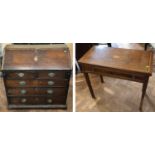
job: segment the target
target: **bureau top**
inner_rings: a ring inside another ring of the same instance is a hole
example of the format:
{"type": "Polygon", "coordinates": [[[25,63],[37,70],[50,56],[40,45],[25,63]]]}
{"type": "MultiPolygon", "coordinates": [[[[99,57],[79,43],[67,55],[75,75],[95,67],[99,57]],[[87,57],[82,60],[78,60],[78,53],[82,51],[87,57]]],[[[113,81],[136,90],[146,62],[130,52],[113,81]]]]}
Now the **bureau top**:
{"type": "Polygon", "coordinates": [[[110,68],[123,70],[125,71],[140,72],[138,73],[151,74],[152,72],[152,63],[153,55],[152,51],[147,51],[130,49],[112,48],[108,48],[98,45],[100,46],[95,46],[90,49],[79,61],[79,63],[97,66],[110,68]]]}
{"type": "Polygon", "coordinates": [[[65,44],[59,44],[55,45],[6,45],[4,55],[2,69],[5,70],[70,70],[71,68],[71,61],[70,52],[68,48],[65,44]]]}

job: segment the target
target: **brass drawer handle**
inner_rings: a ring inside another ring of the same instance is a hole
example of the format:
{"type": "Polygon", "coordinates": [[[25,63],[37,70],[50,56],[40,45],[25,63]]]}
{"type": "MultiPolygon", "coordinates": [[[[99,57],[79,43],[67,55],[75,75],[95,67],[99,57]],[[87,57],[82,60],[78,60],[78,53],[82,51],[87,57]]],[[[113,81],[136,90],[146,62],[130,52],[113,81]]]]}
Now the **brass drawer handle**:
{"type": "Polygon", "coordinates": [[[53,92],[54,91],[50,89],[48,90],[47,91],[48,94],[52,94],[53,92]]]}
{"type": "Polygon", "coordinates": [[[54,85],[54,82],[52,81],[48,81],[48,85],[51,85],[49,86],[54,85]]]}
{"type": "Polygon", "coordinates": [[[26,84],[26,82],[24,81],[20,81],[19,83],[21,86],[25,86],[26,84]]]}
{"type": "Polygon", "coordinates": [[[27,92],[27,91],[23,89],[23,90],[20,91],[21,94],[26,94],[27,92]]]}
{"type": "Polygon", "coordinates": [[[20,102],[24,103],[28,100],[24,98],[20,100],[22,101],[20,102]]]}
{"type": "Polygon", "coordinates": [[[23,73],[17,73],[18,76],[22,78],[22,76],[23,78],[25,74],[23,73]]]}
{"type": "Polygon", "coordinates": [[[52,103],[52,99],[48,99],[47,101],[48,103],[52,103]]]}
{"type": "Polygon", "coordinates": [[[48,74],[49,77],[54,77],[55,75],[55,73],[51,73],[53,72],[49,73],[48,74]]]}

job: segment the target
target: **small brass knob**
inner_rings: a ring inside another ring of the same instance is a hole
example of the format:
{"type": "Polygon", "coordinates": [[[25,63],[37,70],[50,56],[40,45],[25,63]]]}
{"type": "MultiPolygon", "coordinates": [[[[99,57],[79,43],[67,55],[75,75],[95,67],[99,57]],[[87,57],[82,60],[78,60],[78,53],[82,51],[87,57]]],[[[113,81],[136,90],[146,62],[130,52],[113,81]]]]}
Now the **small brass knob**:
{"type": "Polygon", "coordinates": [[[49,77],[54,77],[55,75],[55,73],[51,73],[53,72],[49,73],[48,74],[49,77]]]}

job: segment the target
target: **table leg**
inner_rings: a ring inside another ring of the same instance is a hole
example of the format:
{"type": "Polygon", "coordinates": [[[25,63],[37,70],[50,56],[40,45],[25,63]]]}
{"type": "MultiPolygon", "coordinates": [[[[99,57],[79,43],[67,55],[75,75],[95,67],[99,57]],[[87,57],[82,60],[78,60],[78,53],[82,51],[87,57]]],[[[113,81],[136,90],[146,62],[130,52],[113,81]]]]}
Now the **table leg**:
{"type": "Polygon", "coordinates": [[[77,60],[75,60],[75,62],[78,72],[82,71],[81,70],[77,60]]]}
{"type": "Polygon", "coordinates": [[[146,51],[149,43],[145,43],[144,48],[145,52],[146,51]]]}
{"type": "Polygon", "coordinates": [[[107,43],[108,45],[108,47],[112,47],[112,44],[111,43],[107,43]]]}
{"type": "Polygon", "coordinates": [[[143,102],[144,96],[145,96],[148,83],[148,78],[149,80],[148,76],[143,83],[142,92],[141,100],[139,110],[142,111],[143,102]]]}
{"type": "Polygon", "coordinates": [[[96,98],[93,90],[91,84],[88,73],[84,73],[85,78],[90,91],[92,98],[96,99],[94,98],[96,98]]]}
{"type": "Polygon", "coordinates": [[[102,75],[100,75],[101,83],[104,83],[104,80],[102,75]]]}

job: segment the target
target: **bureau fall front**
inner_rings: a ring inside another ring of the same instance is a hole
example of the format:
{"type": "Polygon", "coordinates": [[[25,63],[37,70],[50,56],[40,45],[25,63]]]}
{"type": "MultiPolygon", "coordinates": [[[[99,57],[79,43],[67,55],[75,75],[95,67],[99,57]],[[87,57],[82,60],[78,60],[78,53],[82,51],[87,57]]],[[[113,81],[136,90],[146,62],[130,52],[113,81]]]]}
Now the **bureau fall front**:
{"type": "Polygon", "coordinates": [[[10,45],[6,46],[5,51],[3,62],[2,71],[3,71],[4,83],[6,91],[8,103],[8,108],[66,108],[67,106],[66,101],[68,93],[69,83],[71,72],[71,67],[70,52],[68,48],[65,44],[60,44],[58,45],[10,45]]]}

